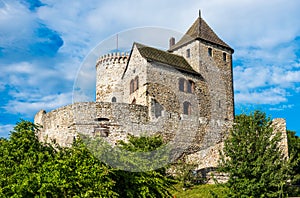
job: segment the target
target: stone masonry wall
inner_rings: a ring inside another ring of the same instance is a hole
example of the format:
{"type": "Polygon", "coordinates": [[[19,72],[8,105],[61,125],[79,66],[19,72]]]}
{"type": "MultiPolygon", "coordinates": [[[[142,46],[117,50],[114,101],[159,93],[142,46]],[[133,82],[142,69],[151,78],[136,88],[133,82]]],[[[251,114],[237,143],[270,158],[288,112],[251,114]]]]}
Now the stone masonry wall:
{"type": "Polygon", "coordinates": [[[147,60],[141,56],[136,46],[135,44],[131,53],[130,61],[129,62],[122,80],[124,93],[123,99],[124,98],[123,102],[126,103],[131,103],[135,98],[136,104],[144,105],[147,106],[146,86],[147,80],[146,73],[147,75],[146,69],[147,71],[147,60]],[[139,84],[139,88],[131,94],[130,93],[130,81],[136,78],[137,76],[138,78],[139,84]]]}
{"type": "Polygon", "coordinates": [[[209,98],[209,102],[206,107],[209,112],[205,120],[201,120],[206,123],[206,132],[203,139],[205,139],[207,145],[213,146],[215,143],[222,142],[225,137],[228,133],[228,127],[232,124],[234,115],[233,98],[232,72],[231,53],[230,51],[203,41],[194,40],[190,43],[174,51],[173,53],[183,56],[197,72],[201,74],[207,84],[207,97],[209,98]],[[208,48],[212,48],[212,56],[208,56],[208,48]],[[186,52],[189,48],[191,57],[188,57],[186,52]],[[223,53],[226,53],[226,61],[223,60],[223,53]]]}
{"type": "Polygon", "coordinates": [[[121,78],[125,69],[129,57],[129,53],[109,53],[111,54],[104,55],[99,58],[96,65],[96,101],[99,102],[112,102],[112,98],[114,97],[116,98],[116,102],[123,102],[123,85],[121,81],[121,78]]]}
{"type": "Polygon", "coordinates": [[[280,133],[281,135],[281,140],[279,144],[280,147],[285,158],[287,159],[289,155],[288,152],[288,145],[287,136],[286,123],[285,119],[279,118],[277,118],[272,120],[272,126],[274,130],[274,133],[280,133]]]}

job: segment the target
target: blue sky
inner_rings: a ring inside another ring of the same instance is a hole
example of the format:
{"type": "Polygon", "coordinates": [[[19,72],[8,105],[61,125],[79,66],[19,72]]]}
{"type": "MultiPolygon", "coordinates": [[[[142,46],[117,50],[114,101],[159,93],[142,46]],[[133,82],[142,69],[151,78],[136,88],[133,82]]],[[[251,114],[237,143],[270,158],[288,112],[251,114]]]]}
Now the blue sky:
{"type": "Polygon", "coordinates": [[[32,120],[36,112],[43,108],[48,111],[58,107],[72,103],[73,84],[80,66],[89,52],[105,39],[121,31],[139,27],[162,27],[184,33],[197,17],[200,8],[203,17],[219,36],[235,50],[233,63],[234,67],[234,81],[236,113],[259,108],[274,118],[281,117],[287,119],[287,129],[295,130],[300,137],[300,127],[298,119],[300,112],[300,14],[299,9],[300,1],[296,0],[209,0],[166,1],[156,0],[125,1],[121,0],[73,0],[0,0],[0,136],[7,137],[11,129],[20,118],[32,120]]]}

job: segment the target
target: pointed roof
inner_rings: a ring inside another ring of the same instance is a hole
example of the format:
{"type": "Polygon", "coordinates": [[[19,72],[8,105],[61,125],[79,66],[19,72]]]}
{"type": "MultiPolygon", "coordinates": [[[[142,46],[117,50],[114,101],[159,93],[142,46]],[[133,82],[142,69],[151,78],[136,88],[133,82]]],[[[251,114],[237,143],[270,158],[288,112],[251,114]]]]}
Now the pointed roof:
{"type": "Polygon", "coordinates": [[[227,44],[216,35],[216,34],[209,26],[201,16],[199,16],[193,24],[188,30],[182,38],[174,45],[169,49],[169,51],[173,51],[177,49],[186,44],[190,43],[191,41],[198,40],[202,40],[210,43],[215,44],[228,49],[232,51],[233,52],[234,50],[227,44]]]}

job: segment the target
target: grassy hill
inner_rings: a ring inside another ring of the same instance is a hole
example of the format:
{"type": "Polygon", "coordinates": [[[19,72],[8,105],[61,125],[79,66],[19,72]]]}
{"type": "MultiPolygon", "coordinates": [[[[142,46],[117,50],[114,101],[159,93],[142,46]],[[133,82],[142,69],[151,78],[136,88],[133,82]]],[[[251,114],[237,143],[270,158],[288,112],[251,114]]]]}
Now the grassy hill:
{"type": "Polygon", "coordinates": [[[207,185],[196,185],[190,188],[186,189],[185,189],[178,185],[174,187],[177,189],[172,191],[175,198],[212,198],[216,197],[221,198],[225,197],[226,193],[228,189],[225,187],[221,185],[205,184],[207,185]]]}

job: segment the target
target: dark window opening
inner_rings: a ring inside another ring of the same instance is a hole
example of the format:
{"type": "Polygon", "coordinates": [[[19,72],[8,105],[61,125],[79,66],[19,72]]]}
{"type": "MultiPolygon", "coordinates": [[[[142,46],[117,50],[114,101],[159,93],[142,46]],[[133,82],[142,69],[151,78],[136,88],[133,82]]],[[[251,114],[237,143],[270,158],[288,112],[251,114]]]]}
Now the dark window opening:
{"type": "Polygon", "coordinates": [[[184,90],[185,84],[185,79],[181,78],[179,80],[179,91],[180,91],[184,92],[185,88],[184,90]]]}
{"type": "Polygon", "coordinates": [[[208,56],[212,57],[212,48],[208,48],[208,56]]]}
{"type": "Polygon", "coordinates": [[[94,121],[109,121],[109,119],[107,118],[95,118],[94,121]]]}
{"type": "Polygon", "coordinates": [[[117,102],[117,101],[116,97],[112,97],[112,102],[117,102]]]}
{"type": "Polygon", "coordinates": [[[193,81],[189,80],[188,82],[187,80],[187,92],[190,93],[194,93],[195,83],[193,81]]]}
{"type": "Polygon", "coordinates": [[[134,92],[134,81],[132,79],[130,82],[130,94],[134,92]]]}
{"type": "Polygon", "coordinates": [[[152,101],[152,107],[154,111],[155,118],[157,118],[161,116],[162,116],[162,112],[164,109],[162,105],[158,103],[154,98],[152,101]]]}
{"type": "Polygon", "coordinates": [[[140,77],[136,76],[135,79],[130,81],[130,94],[131,94],[136,91],[139,87],[139,78],[140,77]]]}
{"type": "Polygon", "coordinates": [[[186,52],[186,57],[189,58],[190,58],[190,49],[187,49],[186,52]]]}
{"type": "Polygon", "coordinates": [[[135,82],[134,91],[136,91],[139,87],[139,78],[140,77],[136,76],[134,82],[135,82]]]}
{"type": "Polygon", "coordinates": [[[225,52],[223,54],[223,61],[227,61],[227,56],[225,52]]]}
{"type": "Polygon", "coordinates": [[[191,115],[191,104],[189,102],[185,101],[183,104],[183,114],[187,115],[191,115]]]}

